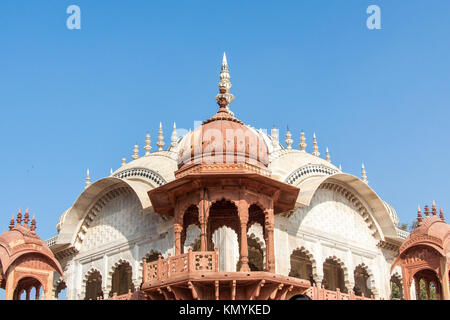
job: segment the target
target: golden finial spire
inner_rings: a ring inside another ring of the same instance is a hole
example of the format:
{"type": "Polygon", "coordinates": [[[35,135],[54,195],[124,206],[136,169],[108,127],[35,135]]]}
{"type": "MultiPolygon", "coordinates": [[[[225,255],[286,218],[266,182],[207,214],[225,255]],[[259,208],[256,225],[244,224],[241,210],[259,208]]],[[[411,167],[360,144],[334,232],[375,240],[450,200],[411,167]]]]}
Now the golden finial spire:
{"type": "Polygon", "coordinates": [[[330,153],[329,152],[328,147],[326,147],[326,160],[331,163],[330,153]]]}
{"type": "Polygon", "coordinates": [[[362,181],[368,184],[367,176],[364,164],[363,162],[362,167],[362,181]]]}
{"type": "Polygon", "coordinates": [[[87,170],[85,182],[85,189],[91,184],[90,173],[88,168],[87,170]]]}
{"type": "Polygon", "coordinates": [[[137,144],[135,144],[133,150],[133,152],[132,159],[135,160],[139,158],[139,148],[137,144]]]}
{"type": "Polygon", "coordinates": [[[162,123],[160,121],[160,124],[158,134],[158,142],[156,143],[158,147],[158,151],[162,151],[165,144],[164,139],[162,127],[162,123]]]}
{"type": "Polygon", "coordinates": [[[176,124],[174,121],[173,128],[171,139],[171,146],[172,148],[176,148],[178,144],[178,140],[176,128],[176,124]]]}
{"type": "Polygon", "coordinates": [[[315,132],[313,135],[313,151],[312,155],[319,157],[320,155],[319,151],[316,137],[315,132]]]}
{"type": "Polygon", "coordinates": [[[285,143],[287,147],[288,150],[292,149],[292,145],[293,141],[292,139],[292,135],[288,127],[287,126],[287,131],[285,136],[286,138],[285,143]]]}
{"type": "Polygon", "coordinates": [[[303,131],[303,129],[300,134],[300,141],[299,146],[301,150],[301,151],[305,152],[307,146],[306,141],[305,135],[303,131]]]}
{"type": "Polygon", "coordinates": [[[152,148],[150,144],[151,144],[150,135],[148,132],[146,135],[145,144],[144,151],[145,149],[145,154],[146,156],[149,155],[152,148]]]}

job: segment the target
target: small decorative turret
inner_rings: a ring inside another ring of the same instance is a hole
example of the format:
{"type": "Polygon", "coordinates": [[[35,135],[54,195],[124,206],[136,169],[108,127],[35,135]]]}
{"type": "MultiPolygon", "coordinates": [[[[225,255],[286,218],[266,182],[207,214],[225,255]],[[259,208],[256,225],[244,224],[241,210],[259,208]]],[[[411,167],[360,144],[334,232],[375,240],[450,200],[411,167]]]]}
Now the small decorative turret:
{"type": "Polygon", "coordinates": [[[30,230],[33,231],[37,230],[36,229],[36,225],[35,216],[32,217],[32,218],[30,230]]]}
{"type": "Polygon", "coordinates": [[[123,157],[121,163],[121,164],[123,167],[126,163],[126,159],[127,158],[123,157]]]}
{"type": "Polygon", "coordinates": [[[272,144],[274,148],[277,148],[279,144],[279,140],[278,129],[274,127],[271,130],[271,132],[272,144]]]}
{"type": "Polygon", "coordinates": [[[25,212],[24,219],[24,225],[27,225],[28,227],[29,219],[29,212],[28,207],[25,212]]]}
{"type": "Polygon", "coordinates": [[[439,216],[442,221],[445,221],[444,216],[443,210],[444,209],[440,208],[440,215],[439,216]]]}
{"type": "Polygon", "coordinates": [[[172,134],[171,139],[171,146],[172,148],[176,148],[178,144],[178,140],[176,128],[176,123],[174,122],[172,134]]]}
{"type": "Polygon", "coordinates": [[[319,151],[316,137],[315,132],[313,135],[313,151],[312,155],[319,157],[320,155],[319,151]]]}
{"type": "Polygon", "coordinates": [[[287,128],[286,137],[285,143],[287,147],[288,150],[292,149],[292,143],[293,143],[291,131],[290,133],[289,128],[287,128]]]}
{"type": "Polygon", "coordinates": [[[133,152],[132,159],[135,160],[139,158],[139,148],[137,144],[135,144],[133,150],[133,152]]]}
{"type": "Polygon", "coordinates": [[[437,215],[437,211],[435,201],[434,199],[432,202],[432,215],[435,216],[437,215]]]}
{"type": "Polygon", "coordinates": [[[90,173],[88,168],[87,171],[85,182],[85,189],[91,184],[90,173]]]}
{"type": "Polygon", "coordinates": [[[330,153],[329,152],[328,147],[326,147],[326,160],[331,163],[330,153]]]}
{"type": "Polygon", "coordinates": [[[14,215],[12,215],[12,217],[10,221],[9,228],[9,230],[12,230],[13,229],[15,225],[14,220],[14,215]]]}
{"type": "Polygon", "coordinates": [[[152,148],[151,145],[150,135],[148,132],[146,135],[145,144],[144,151],[145,149],[145,154],[146,156],[149,155],[152,148]]]}
{"type": "Polygon", "coordinates": [[[162,127],[162,123],[160,122],[159,130],[158,135],[158,142],[156,143],[158,147],[158,151],[162,151],[165,144],[164,139],[162,127]]]}
{"type": "Polygon", "coordinates": [[[22,220],[22,216],[21,209],[19,208],[17,216],[16,221],[18,225],[21,225],[22,220]]]}
{"type": "Polygon", "coordinates": [[[300,141],[299,146],[301,151],[304,152],[305,152],[307,146],[306,141],[305,135],[303,131],[303,129],[300,134],[300,141]]]}
{"type": "Polygon", "coordinates": [[[362,164],[362,181],[366,183],[367,185],[368,183],[367,176],[364,164],[362,164]]]}

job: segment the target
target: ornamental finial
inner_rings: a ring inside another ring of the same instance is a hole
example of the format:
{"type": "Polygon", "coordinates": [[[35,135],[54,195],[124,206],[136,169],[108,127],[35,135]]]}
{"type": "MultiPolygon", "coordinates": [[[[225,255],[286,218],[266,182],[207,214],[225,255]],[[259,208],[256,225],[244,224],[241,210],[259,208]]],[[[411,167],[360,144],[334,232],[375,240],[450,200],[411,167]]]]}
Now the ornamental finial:
{"type": "Polygon", "coordinates": [[[437,215],[436,204],[435,205],[435,200],[433,200],[432,203],[432,215],[435,216],[437,215]]]}
{"type": "Polygon", "coordinates": [[[313,135],[313,151],[312,155],[319,157],[320,155],[319,151],[316,137],[315,132],[313,135]]]}
{"type": "Polygon", "coordinates": [[[145,149],[145,154],[146,156],[149,155],[152,148],[150,144],[151,144],[150,135],[148,132],[146,135],[145,144],[144,151],[145,149]]]}
{"type": "Polygon", "coordinates": [[[342,173],[342,166],[343,165],[339,164],[339,169],[342,173]]]}
{"type": "Polygon", "coordinates": [[[362,167],[362,181],[366,183],[367,185],[368,183],[367,176],[364,164],[363,162],[362,167]]]}
{"type": "Polygon", "coordinates": [[[32,217],[32,218],[30,230],[33,231],[35,231],[36,227],[36,223],[35,216],[32,217]]]}
{"type": "Polygon", "coordinates": [[[444,216],[443,210],[444,209],[440,208],[440,215],[439,216],[442,221],[445,221],[444,216]]]}
{"type": "Polygon", "coordinates": [[[425,205],[424,210],[425,216],[428,217],[429,217],[430,214],[429,207],[428,205],[425,205]]]}
{"type": "Polygon", "coordinates": [[[417,217],[418,225],[421,225],[423,219],[422,216],[421,212],[420,205],[418,205],[418,210],[417,217]]]}
{"type": "Polygon", "coordinates": [[[219,93],[216,97],[217,104],[220,106],[220,110],[225,112],[232,113],[229,109],[229,104],[234,100],[234,96],[230,92],[232,85],[230,81],[230,75],[226,55],[224,52],[222,63],[220,75],[220,80],[218,85],[219,89],[219,93]]]}
{"type": "Polygon", "coordinates": [[[25,212],[24,219],[24,225],[28,225],[29,221],[29,212],[28,207],[25,212]]]}
{"type": "Polygon", "coordinates": [[[275,149],[279,144],[279,140],[278,129],[273,126],[272,130],[271,128],[271,132],[272,144],[275,149]]]}
{"type": "Polygon", "coordinates": [[[287,149],[292,149],[292,145],[293,141],[292,139],[292,135],[288,127],[287,130],[285,137],[286,137],[285,143],[287,147],[287,149]]]}
{"type": "Polygon", "coordinates": [[[87,170],[85,182],[85,189],[91,184],[90,173],[88,168],[87,170]]]}
{"type": "Polygon", "coordinates": [[[126,163],[126,159],[127,158],[123,157],[121,163],[121,164],[123,167],[126,163]]]}
{"type": "Polygon", "coordinates": [[[156,143],[158,147],[158,151],[162,151],[165,144],[164,141],[163,131],[162,128],[162,124],[160,121],[160,124],[158,134],[158,142],[156,143]]]}
{"type": "Polygon", "coordinates": [[[113,170],[114,169],[110,168],[110,176],[114,175],[113,174],[113,170]]]}
{"type": "Polygon", "coordinates": [[[178,144],[178,140],[176,128],[176,124],[174,121],[173,128],[171,139],[171,146],[172,148],[176,148],[178,144]]]}
{"type": "Polygon", "coordinates": [[[326,147],[326,160],[331,163],[330,153],[329,152],[328,147],[326,147]]]}
{"type": "Polygon", "coordinates": [[[305,152],[307,146],[306,141],[305,135],[303,131],[303,129],[300,134],[300,141],[299,146],[301,150],[301,151],[305,152]]]}
{"type": "Polygon", "coordinates": [[[9,230],[12,230],[13,229],[15,224],[14,223],[14,215],[12,215],[12,217],[10,221],[9,228],[9,230]]]}
{"type": "Polygon", "coordinates": [[[135,160],[139,158],[139,148],[137,144],[135,144],[133,150],[133,152],[132,159],[135,160]]]}
{"type": "Polygon", "coordinates": [[[19,208],[16,221],[18,225],[21,225],[22,220],[22,216],[21,209],[19,208]]]}

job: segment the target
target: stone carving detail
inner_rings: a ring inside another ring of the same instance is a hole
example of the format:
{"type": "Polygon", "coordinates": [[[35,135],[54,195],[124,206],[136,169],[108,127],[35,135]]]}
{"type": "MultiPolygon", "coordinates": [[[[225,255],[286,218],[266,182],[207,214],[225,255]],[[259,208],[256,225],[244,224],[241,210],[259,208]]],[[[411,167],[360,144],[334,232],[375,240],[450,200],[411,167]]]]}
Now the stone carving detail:
{"type": "MultiPolygon", "coordinates": [[[[336,235],[337,238],[349,240],[355,243],[364,243],[369,244],[375,247],[377,242],[374,238],[376,230],[365,208],[356,206],[357,203],[350,200],[356,199],[354,196],[343,188],[338,190],[334,187],[329,190],[329,185],[325,184],[318,189],[312,199],[309,207],[302,207],[296,210],[290,218],[294,225],[300,225],[305,228],[309,227],[316,230],[320,230],[321,233],[332,235],[336,235]]],[[[358,202],[359,206],[363,204],[358,202]]]]}
{"type": "Polygon", "coordinates": [[[79,237],[81,245],[80,251],[87,251],[118,240],[123,240],[123,242],[128,242],[130,238],[136,237],[139,235],[150,234],[155,225],[152,226],[152,217],[141,212],[140,204],[136,196],[126,188],[123,188],[121,192],[114,190],[109,193],[97,202],[100,204],[94,205],[80,230],[79,237]]]}
{"type": "Polygon", "coordinates": [[[307,165],[299,168],[292,173],[286,178],[285,182],[289,184],[295,185],[303,178],[307,176],[314,175],[331,175],[337,173],[338,171],[334,169],[327,167],[328,166],[313,164],[315,165],[307,165]]]}
{"type": "Polygon", "coordinates": [[[160,175],[154,171],[144,168],[134,168],[130,169],[127,169],[119,172],[115,174],[114,175],[113,177],[124,179],[124,178],[135,177],[141,177],[149,180],[155,183],[157,185],[155,186],[160,186],[166,183],[165,179],[160,175]]]}

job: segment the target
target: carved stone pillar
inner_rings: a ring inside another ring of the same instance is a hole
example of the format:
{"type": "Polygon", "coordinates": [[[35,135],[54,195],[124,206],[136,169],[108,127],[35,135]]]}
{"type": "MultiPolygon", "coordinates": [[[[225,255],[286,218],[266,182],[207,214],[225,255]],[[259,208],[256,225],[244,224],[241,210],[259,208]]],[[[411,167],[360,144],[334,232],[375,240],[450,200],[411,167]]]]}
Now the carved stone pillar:
{"type": "Polygon", "coordinates": [[[273,208],[270,208],[265,211],[265,216],[266,248],[266,269],[268,272],[275,273],[275,265],[274,242],[274,217],[273,208]]]}
{"type": "Polygon", "coordinates": [[[198,208],[199,212],[200,233],[200,243],[201,251],[207,251],[207,219],[208,221],[207,209],[210,203],[206,200],[202,199],[203,200],[200,200],[198,208]]]}
{"type": "Polygon", "coordinates": [[[180,255],[181,253],[181,233],[183,229],[183,227],[181,224],[177,223],[174,224],[175,242],[175,255],[180,255]]]}
{"type": "Polygon", "coordinates": [[[247,234],[248,214],[248,206],[245,201],[241,201],[239,208],[240,231],[240,261],[241,265],[240,267],[240,271],[245,272],[249,272],[250,270],[248,263],[248,251],[247,234]]]}
{"type": "Polygon", "coordinates": [[[440,283],[441,290],[440,291],[440,296],[442,300],[450,300],[450,289],[449,280],[450,282],[449,275],[449,271],[446,257],[442,257],[440,261],[441,272],[440,283]]]}
{"type": "Polygon", "coordinates": [[[416,300],[421,300],[420,293],[420,279],[415,277],[414,278],[415,285],[416,295],[416,300]]]}

